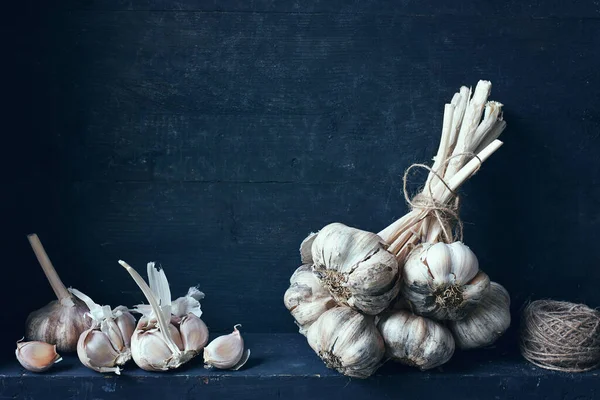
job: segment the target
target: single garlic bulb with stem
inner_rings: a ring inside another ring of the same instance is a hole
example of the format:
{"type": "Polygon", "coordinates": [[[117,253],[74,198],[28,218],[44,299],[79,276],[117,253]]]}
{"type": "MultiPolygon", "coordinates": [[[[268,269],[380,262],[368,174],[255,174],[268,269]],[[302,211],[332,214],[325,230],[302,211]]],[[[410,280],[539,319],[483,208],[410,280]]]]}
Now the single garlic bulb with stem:
{"type": "Polygon", "coordinates": [[[29,371],[34,372],[43,372],[62,360],[61,356],[56,352],[56,345],[49,344],[44,342],[36,341],[25,342],[21,341],[17,342],[17,348],[15,352],[16,358],[23,367],[29,371]]]}
{"type": "Polygon", "coordinates": [[[230,334],[217,337],[204,348],[204,360],[206,368],[215,367],[219,369],[223,369],[238,370],[246,363],[250,355],[250,350],[244,348],[244,342],[238,328],[242,326],[238,324],[234,326],[234,331],[230,334]]]}
{"type": "Polygon", "coordinates": [[[290,286],[284,296],[284,304],[294,318],[301,334],[306,335],[307,330],[323,313],[329,309],[338,306],[329,291],[324,287],[312,271],[312,265],[306,264],[298,268],[294,273],[290,279],[290,286]]]}
{"type": "Polygon", "coordinates": [[[461,241],[448,244],[440,242],[435,244],[425,243],[418,246],[411,252],[404,266],[404,276],[403,295],[415,313],[438,320],[460,320],[476,307],[489,290],[490,280],[484,272],[479,270],[478,262],[474,253],[465,245],[461,241]]]}
{"type": "Polygon", "coordinates": [[[396,257],[386,250],[386,245],[380,237],[373,233],[349,227],[339,223],[333,223],[326,226],[315,236],[311,234],[303,243],[301,247],[301,253],[307,261],[312,262],[314,273],[329,291],[338,304],[348,306],[369,315],[375,315],[385,310],[398,294],[400,287],[400,273],[396,257]],[[306,248],[311,245],[311,260],[306,255],[306,248]]]}
{"type": "Polygon", "coordinates": [[[36,234],[29,234],[28,239],[37,258],[58,300],[52,301],[40,309],[30,313],[26,321],[26,339],[33,341],[38,341],[56,345],[58,350],[62,352],[75,352],[77,348],[77,342],[82,332],[89,328],[89,322],[84,315],[89,311],[84,303],[70,294],[60,279],[41,243],[36,234]]]}
{"type": "Polygon", "coordinates": [[[391,359],[410,366],[425,370],[437,367],[449,361],[455,351],[455,343],[451,333],[446,327],[430,319],[416,315],[406,310],[397,310],[383,315],[379,318],[377,326],[382,336],[386,346],[386,355],[391,359]]]}
{"type": "Polygon", "coordinates": [[[200,317],[201,313],[198,299],[204,295],[195,288],[189,291],[190,296],[172,302],[169,284],[164,271],[152,262],[147,265],[148,278],[150,287],[134,269],[121,259],[119,263],[127,270],[144,294],[149,303],[149,307],[144,305],[136,306],[135,311],[141,312],[142,316],[133,334],[131,344],[131,351],[134,362],[141,368],[148,371],[164,371],[177,368],[197,356],[206,344],[208,337],[208,330],[200,317]],[[179,315],[171,314],[174,308],[179,315]]]}
{"type": "Polygon", "coordinates": [[[119,374],[123,365],[131,359],[130,343],[135,327],[135,319],[125,306],[119,306],[113,310],[108,306],[101,306],[95,303],[90,297],[75,289],[68,289],[72,294],[85,303],[90,310],[88,314],[93,321],[92,327],[81,334],[77,346],[77,353],[80,360],[86,367],[101,373],[113,372],[119,374]]]}
{"type": "Polygon", "coordinates": [[[509,327],[511,322],[510,309],[510,297],[506,289],[496,282],[491,282],[489,291],[476,308],[463,319],[449,322],[449,327],[453,334],[457,344],[462,349],[470,349],[488,346],[494,343],[509,327]]]}
{"type": "Polygon", "coordinates": [[[307,334],[308,343],[324,362],[328,368],[335,369],[345,375],[360,378],[366,378],[373,374],[380,366],[385,352],[384,342],[374,323],[374,317],[362,314],[348,307],[342,307],[329,309],[316,320],[309,328],[307,334]]]}

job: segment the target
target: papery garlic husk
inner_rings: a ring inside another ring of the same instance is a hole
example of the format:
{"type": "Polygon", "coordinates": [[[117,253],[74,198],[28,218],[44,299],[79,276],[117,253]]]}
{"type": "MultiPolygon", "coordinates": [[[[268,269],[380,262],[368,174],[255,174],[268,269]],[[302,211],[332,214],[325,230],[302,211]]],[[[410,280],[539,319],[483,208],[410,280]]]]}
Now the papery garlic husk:
{"type": "Polygon", "coordinates": [[[488,292],[490,283],[489,277],[484,272],[479,270],[478,262],[474,253],[465,245],[461,242],[455,242],[451,244],[441,243],[432,244],[427,243],[417,246],[409,255],[404,266],[402,295],[410,304],[412,311],[418,314],[438,320],[460,320],[476,307],[488,292]]]}
{"type": "Polygon", "coordinates": [[[338,306],[329,291],[322,285],[320,281],[313,272],[311,264],[305,264],[298,268],[294,273],[290,279],[290,286],[284,296],[284,304],[294,318],[301,334],[306,335],[307,330],[313,322],[317,320],[323,313],[329,309],[338,306]]]}
{"type": "Polygon", "coordinates": [[[470,349],[488,346],[494,343],[509,327],[511,322],[510,307],[510,297],[506,289],[496,282],[491,282],[490,289],[487,294],[476,308],[464,318],[458,321],[450,321],[449,327],[453,334],[457,344],[462,349],[470,349]]]}
{"type": "MultiPolygon", "coordinates": [[[[339,305],[346,305],[369,315],[375,315],[385,310],[398,294],[400,286],[400,272],[396,257],[386,250],[387,246],[380,237],[373,233],[349,227],[339,223],[333,223],[326,226],[313,238],[309,236],[303,243],[304,248],[312,241],[311,250],[313,269],[315,274],[339,305]]],[[[301,249],[301,254],[306,252],[301,249]]]]}
{"type": "Polygon", "coordinates": [[[238,329],[241,325],[235,325],[234,330],[231,334],[220,336],[215,339],[204,348],[204,360],[206,368],[214,367],[221,369],[225,369],[238,370],[246,363],[250,355],[250,350],[244,348],[244,341],[238,329]]]}
{"type": "Polygon", "coordinates": [[[89,309],[89,315],[93,322],[93,327],[81,333],[77,346],[77,353],[80,360],[85,366],[98,372],[105,373],[113,372],[119,374],[122,366],[131,359],[130,343],[135,327],[135,319],[125,306],[119,306],[113,310],[108,306],[101,306],[95,303],[91,298],[79,291],[71,288],[70,292],[85,303],[89,309]]]}
{"type": "Polygon", "coordinates": [[[427,318],[413,314],[405,309],[384,314],[379,318],[377,326],[382,336],[386,346],[386,355],[391,359],[410,366],[425,370],[437,367],[447,362],[453,355],[455,348],[455,342],[449,329],[439,323],[427,318]]]}
{"type": "Polygon", "coordinates": [[[189,361],[198,355],[208,340],[208,329],[199,317],[202,313],[200,308],[199,299],[204,297],[203,293],[194,288],[190,288],[187,295],[172,302],[168,281],[162,269],[154,263],[148,263],[147,268],[150,287],[133,268],[123,261],[118,261],[127,270],[143,292],[150,305],[138,305],[134,310],[143,314],[133,334],[131,342],[131,351],[134,362],[141,368],[148,371],[164,371],[177,368],[189,361]],[[171,310],[176,310],[178,315],[173,315],[171,310]]]}
{"type": "Polygon", "coordinates": [[[345,375],[360,378],[366,378],[373,374],[380,366],[385,353],[384,342],[374,323],[374,317],[362,314],[348,307],[337,307],[327,311],[318,318],[309,328],[306,336],[309,344],[324,362],[328,368],[332,368],[345,375]]]}
{"type": "Polygon", "coordinates": [[[22,366],[29,371],[34,372],[42,372],[47,370],[55,364],[63,360],[56,350],[56,345],[38,341],[31,341],[27,342],[19,341],[15,353],[17,359],[22,366]]]}
{"type": "Polygon", "coordinates": [[[76,352],[77,344],[80,334],[90,327],[90,321],[86,316],[88,309],[84,303],[70,294],[60,279],[41,243],[36,234],[29,234],[28,239],[41,267],[58,299],[50,302],[45,306],[29,314],[25,324],[25,337],[31,341],[38,341],[56,345],[59,352],[76,352]]]}

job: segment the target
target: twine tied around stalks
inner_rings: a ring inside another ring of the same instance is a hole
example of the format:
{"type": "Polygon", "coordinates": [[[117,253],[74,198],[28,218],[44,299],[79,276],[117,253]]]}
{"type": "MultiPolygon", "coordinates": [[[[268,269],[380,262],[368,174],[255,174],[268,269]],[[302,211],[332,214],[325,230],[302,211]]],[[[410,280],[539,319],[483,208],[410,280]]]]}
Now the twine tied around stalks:
{"type": "Polygon", "coordinates": [[[479,160],[479,165],[473,174],[477,172],[481,166],[482,162],[476,154],[472,153],[460,153],[447,158],[441,164],[437,170],[434,169],[424,164],[415,163],[408,167],[405,172],[403,178],[403,192],[406,203],[410,206],[412,210],[419,210],[424,212],[424,216],[420,221],[431,216],[436,220],[440,227],[444,242],[449,243],[463,240],[463,223],[460,218],[459,214],[460,198],[457,192],[451,188],[442,175],[448,163],[453,159],[457,157],[461,157],[470,156],[479,160]],[[427,170],[438,179],[441,184],[452,194],[452,201],[447,203],[436,200],[434,194],[431,183],[429,184],[420,192],[411,198],[407,186],[409,172],[414,168],[422,168],[427,170]]]}
{"type": "Polygon", "coordinates": [[[592,370],[600,365],[600,312],[585,305],[553,300],[539,300],[528,304],[523,312],[520,342],[521,354],[530,362],[542,368],[566,372],[582,372],[592,370]]]}

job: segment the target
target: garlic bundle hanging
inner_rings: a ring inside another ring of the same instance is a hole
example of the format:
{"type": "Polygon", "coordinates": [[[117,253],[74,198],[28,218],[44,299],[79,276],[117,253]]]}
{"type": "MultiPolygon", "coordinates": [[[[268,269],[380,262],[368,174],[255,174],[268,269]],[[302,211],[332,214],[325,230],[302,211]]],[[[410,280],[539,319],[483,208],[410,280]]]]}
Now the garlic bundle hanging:
{"type": "Polygon", "coordinates": [[[234,330],[231,334],[219,336],[211,342],[205,347],[203,356],[206,368],[215,367],[219,369],[223,369],[238,370],[246,363],[250,356],[250,350],[244,348],[244,341],[238,329],[241,325],[234,325],[234,330]]]}
{"type": "Polygon", "coordinates": [[[450,321],[449,327],[453,334],[458,346],[463,349],[470,349],[488,346],[495,342],[508,328],[511,322],[510,309],[510,297],[506,289],[496,282],[491,282],[490,289],[477,307],[463,319],[456,321],[450,321]]]}
{"type": "Polygon", "coordinates": [[[364,315],[348,307],[343,306],[328,310],[317,319],[309,328],[306,336],[309,344],[329,368],[335,369],[345,375],[360,378],[366,378],[373,374],[380,366],[385,352],[384,342],[374,323],[373,317],[364,315]]]}
{"type": "Polygon", "coordinates": [[[455,343],[451,333],[446,327],[432,320],[411,313],[405,310],[399,310],[382,316],[379,320],[377,325],[386,344],[386,355],[395,361],[424,370],[437,367],[447,362],[453,355],[455,348],[455,343]]]}
{"type": "Polygon", "coordinates": [[[131,352],[134,362],[141,368],[148,371],[164,371],[177,368],[198,355],[208,341],[208,329],[200,318],[201,312],[199,300],[204,295],[195,288],[190,288],[188,295],[172,302],[168,281],[163,270],[152,262],[147,265],[148,278],[150,287],[131,266],[120,259],[119,263],[127,270],[144,294],[150,305],[141,305],[134,308],[143,315],[138,323],[131,340],[131,352]]]}
{"type": "Polygon", "coordinates": [[[95,303],[90,297],[75,289],[72,288],[68,290],[79,299],[85,303],[90,310],[88,314],[92,321],[92,327],[81,334],[78,341],[77,352],[80,361],[87,367],[98,372],[104,373],[113,372],[120,375],[120,367],[131,359],[130,343],[135,326],[135,319],[125,306],[118,306],[113,310],[108,306],[101,306],[95,303]]]}
{"type": "Polygon", "coordinates": [[[298,268],[294,273],[290,279],[290,286],[284,296],[284,303],[286,307],[291,313],[299,327],[300,333],[304,335],[312,323],[318,319],[324,312],[333,307],[337,306],[330,293],[321,283],[312,271],[312,265],[306,264],[298,268]]]}
{"type": "Polygon", "coordinates": [[[62,352],[74,352],[77,348],[77,343],[81,333],[89,327],[89,322],[84,315],[89,311],[85,304],[70,294],[63,284],[36,234],[29,234],[28,239],[35,254],[58,300],[52,301],[42,308],[30,313],[26,321],[25,337],[29,340],[43,342],[56,345],[58,350],[62,352]]]}
{"type": "Polygon", "coordinates": [[[56,345],[49,344],[44,342],[36,341],[24,342],[19,340],[15,354],[17,359],[22,366],[29,371],[34,372],[42,372],[47,370],[56,363],[62,361],[61,356],[56,351],[56,345]]]}
{"type": "Polygon", "coordinates": [[[386,246],[380,237],[373,233],[349,227],[339,223],[333,223],[324,227],[316,236],[312,235],[306,239],[301,247],[301,254],[307,254],[306,247],[311,244],[311,253],[314,273],[329,291],[338,304],[345,305],[370,315],[375,315],[386,309],[393,299],[397,296],[400,287],[399,270],[396,258],[386,250],[386,246]]]}
{"type": "Polygon", "coordinates": [[[477,258],[471,250],[461,242],[446,244],[441,242],[432,245],[428,243],[421,244],[411,252],[404,266],[404,277],[403,294],[415,313],[440,320],[458,320],[463,318],[477,306],[489,289],[490,282],[489,278],[484,272],[479,270],[477,258]]]}

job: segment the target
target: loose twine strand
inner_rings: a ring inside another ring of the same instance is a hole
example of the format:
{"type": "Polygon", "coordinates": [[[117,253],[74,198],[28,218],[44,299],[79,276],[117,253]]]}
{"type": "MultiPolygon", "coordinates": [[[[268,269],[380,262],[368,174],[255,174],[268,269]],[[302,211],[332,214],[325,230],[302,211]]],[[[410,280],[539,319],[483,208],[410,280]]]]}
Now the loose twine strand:
{"type": "Polygon", "coordinates": [[[405,200],[412,210],[420,210],[424,212],[424,216],[414,223],[415,224],[428,217],[433,216],[440,226],[442,231],[443,237],[446,243],[463,240],[463,223],[459,216],[460,197],[449,185],[440,174],[450,161],[457,157],[470,156],[477,159],[479,162],[474,174],[481,168],[482,161],[475,153],[466,152],[447,157],[437,170],[436,170],[424,164],[415,163],[408,167],[403,176],[403,192],[405,200]],[[454,201],[447,203],[437,201],[434,196],[431,184],[410,199],[408,187],[408,181],[409,173],[414,168],[421,168],[425,169],[434,175],[452,194],[454,201]]]}
{"type": "Polygon", "coordinates": [[[600,365],[600,312],[585,305],[559,301],[547,300],[539,300],[528,304],[523,313],[520,343],[521,354],[530,362],[542,368],[566,372],[582,372],[592,370],[600,365]]]}

